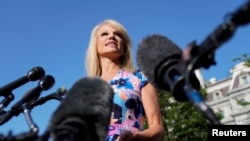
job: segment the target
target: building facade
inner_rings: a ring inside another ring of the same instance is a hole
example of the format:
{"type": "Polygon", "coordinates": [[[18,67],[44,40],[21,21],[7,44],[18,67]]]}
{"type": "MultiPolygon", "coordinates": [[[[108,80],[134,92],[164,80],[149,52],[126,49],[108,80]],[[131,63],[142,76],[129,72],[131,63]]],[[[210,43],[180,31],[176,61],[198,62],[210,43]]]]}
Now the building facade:
{"type": "MultiPolygon", "coordinates": [[[[215,78],[210,79],[207,83],[203,78],[200,77],[203,75],[197,75],[197,76],[200,81],[203,88],[206,89],[207,93],[208,93],[206,103],[213,109],[215,113],[220,115],[221,117],[221,123],[226,125],[228,124],[235,125],[233,124],[240,125],[250,125],[250,68],[245,66],[243,62],[241,62],[233,67],[230,71],[230,76],[222,80],[217,81],[215,78]]],[[[197,74],[201,74],[199,71],[197,74]]]]}

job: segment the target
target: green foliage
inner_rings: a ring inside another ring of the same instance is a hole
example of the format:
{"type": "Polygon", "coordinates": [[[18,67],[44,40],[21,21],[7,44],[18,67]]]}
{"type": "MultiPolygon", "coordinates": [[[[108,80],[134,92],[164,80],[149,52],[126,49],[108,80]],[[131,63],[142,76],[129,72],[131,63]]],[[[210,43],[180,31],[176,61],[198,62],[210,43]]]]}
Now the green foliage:
{"type": "Polygon", "coordinates": [[[236,61],[245,62],[245,64],[244,65],[248,67],[250,67],[250,59],[248,55],[249,54],[242,54],[242,56],[237,58],[234,58],[233,61],[236,62],[236,61]]]}
{"type": "Polygon", "coordinates": [[[250,102],[243,100],[241,100],[235,99],[237,103],[238,104],[242,106],[245,106],[250,104],[250,102]]]}
{"type": "MultiPolygon", "coordinates": [[[[205,119],[203,115],[189,102],[176,102],[172,96],[167,92],[163,91],[159,91],[159,98],[161,109],[165,132],[165,140],[168,141],[206,141],[207,139],[207,130],[209,122],[205,119]]],[[[205,95],[204,91],[200,92],[205,95]]]]}
{"type": "Polygon", "coordinates": [[[222,110],[220,108],[218,112],[215,112],[216,115],[219,120],[223,119],[224,117],[223,113],[222,115],[222,110]]]}

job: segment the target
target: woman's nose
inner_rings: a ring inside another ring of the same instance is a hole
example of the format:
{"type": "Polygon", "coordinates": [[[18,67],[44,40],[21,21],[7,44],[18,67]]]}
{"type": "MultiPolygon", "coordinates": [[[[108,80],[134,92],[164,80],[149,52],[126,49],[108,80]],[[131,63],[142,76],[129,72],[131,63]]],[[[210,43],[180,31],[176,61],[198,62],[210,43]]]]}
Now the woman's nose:
{"type": "Polygon", "coordinates": [[[115,35],[114,34],[110,34],[109,37],[109,39],[115,39],[115,35]]]}

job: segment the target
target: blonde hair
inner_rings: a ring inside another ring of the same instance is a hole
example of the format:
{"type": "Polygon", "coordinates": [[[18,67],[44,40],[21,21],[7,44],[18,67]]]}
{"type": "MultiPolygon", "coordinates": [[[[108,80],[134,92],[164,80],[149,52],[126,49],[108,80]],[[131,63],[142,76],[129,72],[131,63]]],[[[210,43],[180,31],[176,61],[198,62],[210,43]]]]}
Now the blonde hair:
{"type": "Polygon", "coordinates": [[[86,52],[85,64],[88,77],[89,76],[100,76],[102,72],[101,71],[101,66],[100,61],[97,54],[97,33],[100,28],[104,25],[109,25],[116,29],[120,32],[121,36],[124,41],[124,53],[119,59],[119,64],[122,69],[132,72],[134,69],[132,57],[132,52],[131,41],[127,32],[123,25],[121,24],[115,20],[111,19],[108,19],[97,25],[92,29],[89,45],[86,52]]]}

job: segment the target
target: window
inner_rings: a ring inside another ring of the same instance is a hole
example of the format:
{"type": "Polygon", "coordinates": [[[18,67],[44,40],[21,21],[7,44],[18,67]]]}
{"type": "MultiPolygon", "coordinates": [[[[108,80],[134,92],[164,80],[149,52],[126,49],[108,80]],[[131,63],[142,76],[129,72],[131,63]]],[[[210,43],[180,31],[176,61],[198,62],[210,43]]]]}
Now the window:
{"type": "Polygon", "coordinates": [[[222,98],[222,93],[220,91],[216,91],[214,94],[214,99],[217,100],[222,98]]]}
{"type": "Polygon", "coordinates": [[[250,80],[249,79],[247,75],[242,75],[244,76],[240,76],[240,83],[241,85],[248,84],[250,80]]]}

